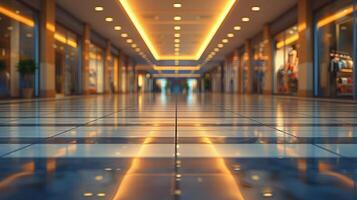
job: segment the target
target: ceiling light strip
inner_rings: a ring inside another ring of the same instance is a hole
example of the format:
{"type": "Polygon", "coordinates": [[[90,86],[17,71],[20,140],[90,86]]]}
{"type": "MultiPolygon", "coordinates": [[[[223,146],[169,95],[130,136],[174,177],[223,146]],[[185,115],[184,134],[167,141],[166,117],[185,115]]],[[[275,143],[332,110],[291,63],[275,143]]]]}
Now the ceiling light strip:
{"type": "Polygon", "coordinates": [[[35,26],[35,22],[32,20],[24,16],[20,15],[15,12],[4,7],[0,6],[0,13],[19,22],[20,22],[28,26],[33,27],[35,26]]]}
{"type": "Polygon", "coordinates": [[[160,58],[157,52],[152,43],[141,24],[134,13],[134,12],[131,7],[127,0],[117,0],[119,1],[129,17],[133,23],[135,27],[140,34],[142,38],[151,52],[155,59],[158,60],[160,58]]]}
{"type": "Polygon", "coordinates": [[[226,5],[224,9],[221,13],[213,27],[206,38],[202,44],[201,48],[199,49],[195,60],[199,60],[205,50],[216,33],[226,17],[229,13],[236,1],[237,0],[229,0],[226,5]]]}
{"type": "Polygon", "coordinates": [[[180,71],[196,71],[200,70],[200,66],[153,66],[154,70],[167,71],[177,71],[175,70],[180,71]]]}
{"type": "Polygon", "coordinates": [[[153,77],[156,78],[198,78],[202,76],[199,74],[153,74],[153,77]]]}
{"type": "Polygon", "coordinates": [[[144,41],[149,49],[156,60],[174,60],[172,59],[179,60],[199,60],[211,41],[228,14],[237,0],[227,0],[227,4],[225,5],[223,10],[211,29],[208,34],[203,41],[202,44],[198,50],[196,55],[192,56],[159,56],[159,55],[153,44],[139,21],[129,3],[128,0],[118,0],[124,9],[141,36],[144,41]]]}

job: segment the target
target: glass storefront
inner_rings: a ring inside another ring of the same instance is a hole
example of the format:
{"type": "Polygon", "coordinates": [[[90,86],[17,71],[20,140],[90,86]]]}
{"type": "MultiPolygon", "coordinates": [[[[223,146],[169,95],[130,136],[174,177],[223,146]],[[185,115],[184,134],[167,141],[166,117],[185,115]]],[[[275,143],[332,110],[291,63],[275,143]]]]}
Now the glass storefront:
{"type": "MultiPolygon", "coordinates": [[[[36,20],[35,14],[32,10],[18,2],[13,0],[2,0],[0,3],[0,97],[6,97],[11,96],[16,97],[20,96],[21,87],[25,84],[23,79],[17,71],[17,65],[20,60],[29,59],[36,60],[36,50],[35,46],[36,36],[36,20]]],[[[31,87],[34,87],[33,83],[31,87]]]]}
{"type": "Polygon", "coordinates": [[[299,39],[298,33],[297,26],[294,26],[275,36],[275,45],[274,66],[274,70],[273,74],[274,78],[274,93],[279,94],[284,94],[295,95],[298,90],[298,64],[299,64],[297,47],[298,37],[299,39]]]}
{"type": "Polygon", "coordinates": [[[90,57],[89,82],[90,82],[89,86],[89,90],[91,94],[102,93],[104,92],[104,51],[100,48],[97,46],[91,43],[90,48],[90,57]]]}
{"type": "Polygon", "coordinates": [[[354,83],[354,50],[356,43],[356,31],[354,27],[355,22],[353,18],[354,11],[353,2],[352,0],[348,0],[344,1],[339,1],[322,9],[322,10],[317,13],[316,18],[316,45],[317,64],[316,64],[318,77],[316,77],[315,84],[317,84],[317,95],[324,97],[353,97],[354,83]]]}
{"type": "Polygon", "coordinates": [[[241,72],[242,82],[242,92],[243,94],[247,92],[248,82],[248,76],[249,64],[250,60],[249,55],[247,52],[244,52],[244,53],[240,55],[241,60],[240,61],[241,72]]]}
{"type": "Polygon", "coordinates": [[[80,89],[79,88],[79,82],[80,68],[79,55],[78,40],[77,36],[60,25],[56,25],[55,42],[55,83],[56,93],[59,94],[69,95],[74,94],[78,94],[80,89]]]}
{"type": "Polygon", "coordinates": [[[265,43],[263,42],[258,43],[260,44],[254,45],[253,50],[253,54],[252,52],[253,58],[253,63],[252,61],[253,67],[253,92],[257,94],[261,94],[263,93],[264,75],[266,70],[267,60],[268,60],[265,50],[266,52],[265,43]]]}
{"type": "Polygon", "coordinates": [[[119,60],[118,56],[114,55],[112,55],[111,58],[110,79],[111,90],[114,94],[115,93],[119,92],[119,60]]]}

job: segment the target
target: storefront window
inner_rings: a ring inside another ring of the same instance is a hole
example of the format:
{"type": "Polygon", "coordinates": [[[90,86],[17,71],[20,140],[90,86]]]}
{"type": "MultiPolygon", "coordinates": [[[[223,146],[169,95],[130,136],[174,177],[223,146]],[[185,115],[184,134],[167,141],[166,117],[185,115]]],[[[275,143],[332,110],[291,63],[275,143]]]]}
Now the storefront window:
{"type": "Polygon", "coordinates": [[[103,93],[104,91],[104,58],[103,53],[104,53],[102,49],[91,43],[90,48],[90,62],[89,79],[90,85],[89,87],[90,93],[96,94],[94,93],[103,93]]]}
{"type": "Polygon", "coordinates": [[[254,76],[253,83],[253,92],[258,94],[262,94],[263,92],[264,72],[265,74],[267,62],[267,58],[265,50],[265,44],[264,42],[260,42],[260,43],[254,46],[253,51],[253,78],[254,76]]]}
{"type": "Polygon", "coordinates": [[[274,92],[280,94],[285,94],[296,95],[298,88],[298,58],[297,47],[298,35],[297,28],[298,27],[294,26],[277,35],[275,38],[276,43],[275,44],[274,71],[274,92]]]}
{"type": "Polygon", "coordinates": [[[247,92],[248,82],[248,73],[249,67],[248,69],[249,63],[249,54],[246,52],[245,52],[240,56],[241,58],[241,66],[242,72],[241,70],[242,74],[241,76],[242,78],[242,90],[243,94],[247,92]]]}
{"type": "Polygon", "coordinates": [[[353,35],[357,33],[354,33],[353,22],[353,10],[352,1],[345,1],[327,7],[318,13],[316,26],[317,30],[318,60],[318,95],[326,97],[353,97],[353,77],[354,71],[353,48],[353,44],[356,44],[353,35]]]}
{"type": "Polygon", "coordinates": [[[79,51],[78,47],[77,36],[73,33],[58,25],[56,25],[55,42],[55,65],[56,69],[55,72],[56,76],[55,80],[56,92],[59,94],[63,94],[67,95],[74,94],[79,92],[79,75],[80,71],[79,60],[79,51]]]}
{"type": "Polygon", "coordinates": [[[33,11],[16,1],[12,0],[2,0],[0,3],[0,71],[0,97],[5,97],[10,96],[16,97],[20,95],[21,86],[24,84],[16,67],[20,60],[29,59],[35,60],[36,53],[35,46],[35,15],[33,11]]]}

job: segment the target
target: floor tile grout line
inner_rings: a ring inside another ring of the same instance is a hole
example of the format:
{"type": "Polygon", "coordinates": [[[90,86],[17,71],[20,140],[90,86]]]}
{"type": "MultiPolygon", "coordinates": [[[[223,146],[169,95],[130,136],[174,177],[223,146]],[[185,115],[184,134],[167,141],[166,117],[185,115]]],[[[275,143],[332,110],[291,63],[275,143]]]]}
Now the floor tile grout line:
{"type": "Polygon", "coordinates": [[[113,112],[111,113],[98,118],[82,124],[69,129],[56,134],[51,136],[39,139],[39,141],[35,142],[32,143],[19,148],[11,151],[4,154],[0,155],[0,158],[4,158],[16,152],[26,149],[31,146],[38,144],[40,144],[44,141],[54,138],[60,135],[64,134],[81,127],[84,127],[89,124],[102,119],[106,118],[106,117],[114,114],[116,112],[113,112]]]}
{"type": "MultiPolygon", "coordinates": [[[[278,129],[275,127],[269,126],[261,122],[254,119],[255,118],[247,117],[242,115],[237,112],[233,112],[231,113],[237,114],[243,118],[245,118],[253,121],[263,126],[268,127],[283,133],[299,139],[299,137],[283,130],[278,129]]],[[[339,157],[344,158],[348,158],[338,153],[331,150],[325,148],[317,144],[315,144],[311,143],[311,145],[315,146],[323,150],[333,154],[339,157]]]]}

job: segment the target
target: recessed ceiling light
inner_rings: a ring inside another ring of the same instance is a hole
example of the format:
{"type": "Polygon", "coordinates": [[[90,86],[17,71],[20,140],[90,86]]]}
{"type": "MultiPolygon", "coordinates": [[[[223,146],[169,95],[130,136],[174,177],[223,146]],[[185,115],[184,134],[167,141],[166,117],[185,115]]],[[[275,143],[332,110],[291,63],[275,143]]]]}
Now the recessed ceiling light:
{"type": "Polygon", "coordinates": [[[109,17],[105,18],[105,21],[110,22],[114,21],[113,20],[113,18],[109,17]]]}
{"type": "Polygon", "coordinates": [[[177,8],[181,8],[182,6],[182,4],[180,3],[175,3],[174,2],[173,7],[177,8]]]}
{"type": "Polygon", "coordinates": [[[129,34],[123,33],[122,32],[121,37],[125,38],[129,36],[127,35],[129,34]]]}
{"type": "Polygon", "coordinates": [[[180,51],[180,49],[179,48],[175,48],[175,51],[180,51]]]}
{"type": "MultiPolygon", "coordinates": [[[[140,51],[140,48],[137,48],[135,49],[137,53],[138,52],[140,51]]],[[[142,52],[141,54],[143,55],[142,52]]]]}
{"type": "Polygon", "coordinates": [[[219,48],[215,48],[214,51],[217,52],[219,51],[219,48]]]}
{"type": "Polygon", "coordinates": [[[228,43],[228,39],[223,39],[222,42],[224,43],[228,43]]]}
{"type": "Polygon", "coordinates": [[[273,193],[269,192],[264,192],[262,195],[263,197],[268,198],[273,197],[273,193]]]}
{"type": "Polygon", "coordinates": [[[241,30],[241,26],[234,26],[234,30],[238,31],[241,30]]]}
{"type": "Polygon", "coordinates": [[[98,193],[97,196],[100,197],[105,197],[107,195],[104,193],[98,193]]]}
{"type": "Polygon", "coordinates": [[[174,39],[175,43],[179,43],[180,41],[180,39],[175,39],[175,41],[174,39]]]}
{"type": "Polygon", "coordinates": [[[85,197],[89,197],[93,196],[93,193],[89,192],[85,192],[87,193],[83,193],[84,198],[85,197]]]}
{"type": "Polygon", "coordinates": [[[103,11],[104,9],[104,8],[100,6],[96,6],[98,7],[95,7],[95,11],[103,11]]]}
{"type": "Polygon", "coordinates": [[[219,49],[220,48],[223,48],[225,46],[222,44],[218,44],[219,49]]]}
{"type": "Polygon", "coordinates": [[[181,16],[175,16],[174,19],[175,21],[179,21],[183,19],[182,18],[181,16]]]}
{"type": "Polygon", "coordinates": [[[177,37],[181,37],[181,34],[177,33],[173,36],[177,37]]]}
{"type": "Polygon", "coordinates": [[[250,9],[253,11],[260,11],[260,7],[258,6],[254,6],[250,9]]]}
{"type": "Polygon", "coordinates": [[[247,17],[243,17],[242,20],[244,22],[249,22],[250,20],[251,19],[247,17]]]}
{"type": "Polygon", "coordinates": [[[232,33],[230,33],[226,35],[230,38],[234,37],[234,34],[232,33]]]}
{"type": "Polygon", "coordinates": [[[127,39],[126,42],[128,43],[132,43],[134,41],[131,39],[127,39]]]}
{"type": "Polygon", "coordinates": [[[180,44],[176,44],[173,46],[177,47],[180,47],[180,44]]]}
{"type": "Polygon", "coordinates": [[[120,26],[116,26],[115,25],[114,30],[119,31],[123,28],[120,26]]]}
{"type": "Polygon", "coordinates": [[[181,30],[181,27],[179,26],[175,26],[174,29],[177,30],[181,30]]]}
{"type": "Polygon", "coordinates": [[[136,44],[132,44],[131,46],[132,48],[136,48],[138,46],[136,44]]]}

